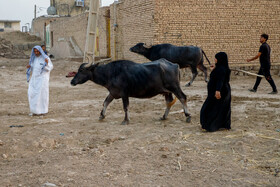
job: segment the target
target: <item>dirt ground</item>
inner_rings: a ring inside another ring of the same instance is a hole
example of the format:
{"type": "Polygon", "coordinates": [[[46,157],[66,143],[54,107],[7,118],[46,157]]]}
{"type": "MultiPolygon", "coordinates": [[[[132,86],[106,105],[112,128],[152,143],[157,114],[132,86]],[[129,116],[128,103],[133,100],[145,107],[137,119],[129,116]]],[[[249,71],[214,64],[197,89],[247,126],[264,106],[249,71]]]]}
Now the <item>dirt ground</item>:
{"type": "MultiPolygon", "coordinates": [[[[130,99],[130,124],[126,126],[120,125],[124,117],[121,100],[114,100],[107,110],[107,117],[102,121],[98,120],[104,99],[108,93],[106,89],[91,82],[73,87],[69,84],[71,79],[64,76],[69,72],[77,70],[80,63],[66,60],[53,60],[54,69],[51,73],[50,88],[50,102],[49,113],[45,116],[36,116],[30,117],[27,96],[27,90],[28,86],[25,74],[27,59],[1,59],[0,60],[0,95],[1,99],[0,116],[0,176],[1,186],[40,186],[49,183],[59,186],[211,186],[280,186],[280,94],[272,95],[266,94],[272,90],[268,83],[263,80],[257,93],[250,93],[246,90],[252,87],[255,81],[255,77],[243,76],[232,76],[231,84],[232,88],[232,130],[209,133],[202,131],[199,122],[199,112],[207,93],[206,84],[199,76],[190,88],[184,87],[187,78],[182,78],[181,86],[188,99],[188,107],[192,117],[191,123],[186,123],[179,101],[174,105],[166,121],[158,120],[164,114],[165,105],[164,98],[160,95],[150,99],[130,99]]],[[[275,83],[280,89],[280,76],[274,76],[275,83]]]]}

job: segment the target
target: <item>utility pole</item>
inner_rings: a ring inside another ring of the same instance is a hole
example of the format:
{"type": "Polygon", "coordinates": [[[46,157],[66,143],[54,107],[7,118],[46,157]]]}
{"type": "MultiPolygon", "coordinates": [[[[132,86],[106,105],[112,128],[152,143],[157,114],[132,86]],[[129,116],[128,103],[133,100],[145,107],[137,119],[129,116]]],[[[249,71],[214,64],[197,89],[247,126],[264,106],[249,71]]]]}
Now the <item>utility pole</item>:
{"type": "Polygon", "coordinates": [[[36,4],[34,7],[34,17],[36,20],[36,10],[37,12],[36,8],[36,4]]]}
{"type": "Polygon", "coordinates": [[[83,61],[86,62],[87,59],[89,63],[94,63],[95,54],[96,34],[98,18],[98,13],[100,0],[90,0],[90,8],[89,12],[87,30],[86,37],[86,41],[84,55],[83,61]]]}

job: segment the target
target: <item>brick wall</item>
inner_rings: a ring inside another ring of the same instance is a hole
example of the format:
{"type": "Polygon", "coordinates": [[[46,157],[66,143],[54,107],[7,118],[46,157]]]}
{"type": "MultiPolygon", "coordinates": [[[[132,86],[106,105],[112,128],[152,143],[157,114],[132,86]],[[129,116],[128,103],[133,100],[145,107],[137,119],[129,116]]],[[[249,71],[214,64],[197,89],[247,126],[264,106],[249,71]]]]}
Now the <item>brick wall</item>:
{"type": "Polygon", "coordinates": [[[248,58],[256,55],[260,45],[259,38],[262,33],[268,33],[270,37],[268,41],[272,49],[272,62],[280,62],[280,47],[279,43],[280,39],[280,0],[274,0],[193,0],[155,0],[156,4],[155,18],[156,26],[156,35],[153,43],[171,43],[177,45],[197,45],[203,49],[213,62],[214,54],[220,51],[224,51],[228,53],[230,62],[233,63],[244,62],[248,58]]]}
{"type": "Polygon", "coordinates": [[[154,29],[154,22],[153,18],[154,10],[154,0],[128,0],[126,1],[120,1],[120,3],[116,5],[116,8],[114,8],[115,4],[110,6],[111,20],[111,29],[112,33],[111,36],[112,46],[111,44],[112,52],[112,57],[118,59],[128,59],[136,61],[142,62],[147,60],[139,55],[136,55],[130,52],[129,53],[129,48],[133,46],[138,42],[147,41],[152,42],[155,30],[154,29]],[[115,22],[117,25],[113,26],[115,22]],[[116,48],[114,47],[116,43],[116,48]]]}
{"type": "MultiPolygon", "coordinates": [[[[201,47],[213,63],[215,53],[222,51],[228,52],[230,63],[240,63],[256,55],[260,45],[259,38],[262,33],[268,33],[270,37],[268,41],[272,49],[272,63],[276,62],[280,62],[280,31],[280,0],[182,0],[121,0],[116,9],[116,17],[117,26],[112,34],[112,38],[116,44],[116,59],[124,58],[140,62],[146,61],[146,59],[139,56],[128,51],[129,47],[139,42],[143,42],[149,44],[170,43],[176,45],[193,45],[201,47]]],[[[111,20],[114,20],[114,9],[111,4],[111,20]]],[[[114,47],[113,43],[110,47],[114,47]]]]}
{"type": "Polygon", "coordinates": [[[105,57],[110,56],[110,55],[107,50],[108,50],[109,46],[107,46],[109,43],[108,38],[109,36],[110,38],[108,29],[107,24],[108,23],[109,25],[110,21],[110,12],[109,7],[103,7],[99,9],[99,14],[97,27],[98,27],[99,34],[98,39],[99,56],[101,57],[105,57]]]}

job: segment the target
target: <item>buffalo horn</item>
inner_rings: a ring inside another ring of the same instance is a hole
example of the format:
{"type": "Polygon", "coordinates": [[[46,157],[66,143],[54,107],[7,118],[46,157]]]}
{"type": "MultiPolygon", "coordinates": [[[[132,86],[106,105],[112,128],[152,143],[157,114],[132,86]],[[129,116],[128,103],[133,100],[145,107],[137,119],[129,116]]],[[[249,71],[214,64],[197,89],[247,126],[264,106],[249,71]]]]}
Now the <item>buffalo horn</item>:
{"type": "Polygon", "coordinates": [[[83,62],[86,63],[84,67],[86,68],[89,67],[95,63],[91,62],[93,63],[88,62],[90,61],[88,56],[84,57],[87,59],[87,62],[83,62]]]}
{"type": "Polygon", "coordinates": [[[146,45],[148,44],[144,43],[143,47],[147,48],[151,48],[153,46],[149,45],[146,45]]]}

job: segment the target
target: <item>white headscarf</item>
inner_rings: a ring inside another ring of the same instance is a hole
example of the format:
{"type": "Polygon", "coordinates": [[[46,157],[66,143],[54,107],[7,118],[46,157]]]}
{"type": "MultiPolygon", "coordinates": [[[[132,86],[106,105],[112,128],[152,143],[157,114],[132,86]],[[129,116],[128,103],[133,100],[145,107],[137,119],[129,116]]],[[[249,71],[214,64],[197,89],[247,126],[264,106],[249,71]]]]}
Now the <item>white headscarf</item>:
{"type": "MultiPolygon", "coordinates": [[[[36,56],[34,52],[34,49],[37,49],[45,59],[49,57],[46,55],[41,47],[37,45],[38,46],[34,46],[32,50],[29,62],[29,64],[31,67],[33,63],[36,56]]],[[[30,76],[32,69],[30,66],[27,70],[26,74],[27,76],[27,82],[29,82],[30,76]]],[[[47,64],[46,62],[45,62],[41,70],[41,74],[43,71],[43,70],[47,64]]]]}

